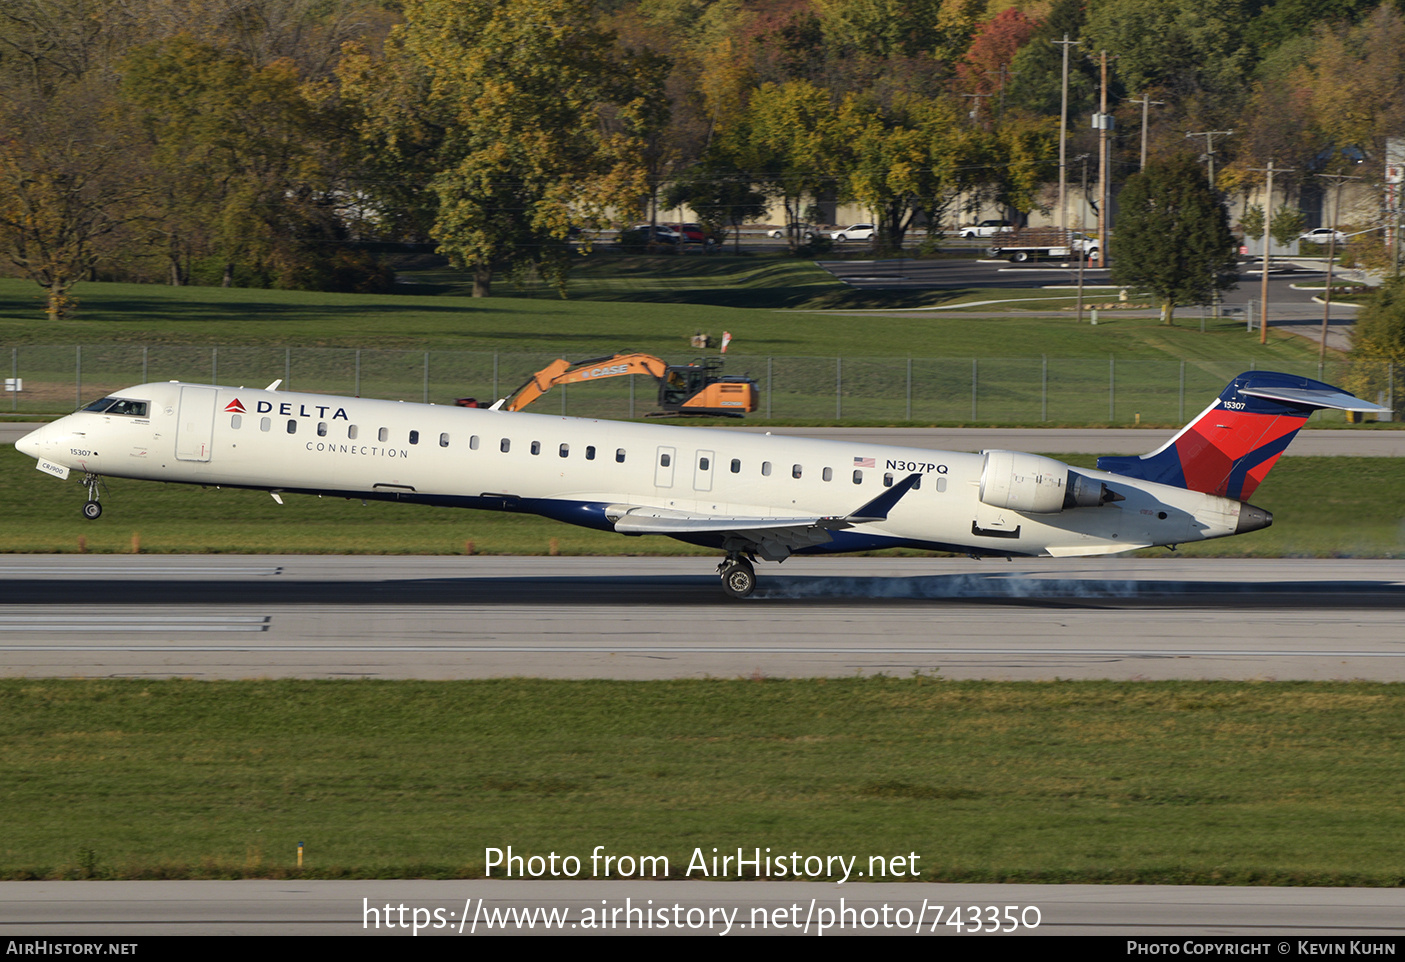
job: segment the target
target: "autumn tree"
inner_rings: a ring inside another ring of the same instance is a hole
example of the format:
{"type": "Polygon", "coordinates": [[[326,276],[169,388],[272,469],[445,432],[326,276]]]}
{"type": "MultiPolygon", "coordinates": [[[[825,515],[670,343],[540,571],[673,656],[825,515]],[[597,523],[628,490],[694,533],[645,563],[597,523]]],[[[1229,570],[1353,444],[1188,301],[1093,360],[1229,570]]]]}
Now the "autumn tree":
{"type": "Polygon", "coordinates": [[[718,135],[718,148],[737,168],[751,172],[752,179],[765,194],[782,202],[788,234],[792,248],[799,243],[805,203],[835,189],[833,166],[838,130],[836,113],[829,91],[807,81],[794,81],[783,84],[763,84],[752,96],[745,114],[718,135]]]}
{"type": "Polygon", "coordinates": [[[562,283],[572,251],[566,240],[573,224],[604,221],[610,205],[627,206],[646,193],[640,134],[659,91],[639,89],[611,33],[597,28],[587,5],[565,0],[407,0],[404,25],[391,32],[383,62],[362,51],[349,59],[342,69],[346,92],[364,110],[363,133],[408,170],[433,169],[428,185],[436,205],[433,235],[451,261],[474,270],[474,296],[488,296],[494,271],[532,266],[562,283]]]}
{"type": "Polygon", "coordinates": [[[1112,280],[1119,285],[1134,285],[1148,289],[1161,301],[1163,324],[1172,324],[1176,306],[1207,302],[1214,292],[1231,290],[1237,283],[1237,244],[1229,227],[1227,209],[1219,196],[1209,188],[1203,172],[1194,159],[1184,155],[1150,162],[1144,172],[1129,177],[1119,197],[1119,219],[1111,242],[1112,280]]]}
{"type": "Polygon", "coordinates": [[[986,97],[1003,95],[1011,65],[1017,53],[1029,40],[1037,28],[1038,23],[1012,7],[1003,11],[979,29],[965,55],[957,67],[957,71],[970,92],[986,97]]]}
{"type": "Polygon", "coordinates": [[[151,150],[148,237],[164,258],[171,284],[188,283],[191,258],[213,254],[223,261],[225,286],[230,286],[236,265],[243,265],[280,286],[304,286],[297,277],[326,245],[339,239],[343,228],[335,208],[330,149],[318,150],[331,137],[320,90],[305,86],[295,65],[286,59],[258,66],[241,53],[184,37],[134,50],[123,63],[122,94],[137,112],[137,123],[151,150]]]}
{"type": "Polygon", "coordinates": [[[1398,275],[1382,285],[1358,315],[1355,324],[1350,355],[1351,366],[1347,381],[1348,387],[1360,397],[1372,399],[1382,395],[1392,383],[1397,413],[1405,403],[1405,391],[1401,387],[1400,373],[1405,372],[1405,279],[1398,275]],[[1395,366],[1395,378],[1390,378],[1388,367],[1395,366]]]}
{"type": "Polygon", "coordinates": [[[131,165],[134,147],[105,92],[96,86],[73,81],[53,95],[0,103],[0,162],[0,248],[11,263],[45,290],[49,319],[61,319],[73,305],[69,293],[77,282],[90,278],[101,256],[101,242],[134,216],[142,186],[131,165]]]}
{"type": "Polygon", "coordinates": [[[903,96],[883,105],[866,96],[850,94],[839,109],[838,155],[842,193],[856,200],[874,213],[878,247],[899,250],[917,215],[924,215],[928,224],[937,224],[960,190],[971,187],[976,169],[967,165],[980,133],[961,121],[961,107],[953,100],[903,96]]]}

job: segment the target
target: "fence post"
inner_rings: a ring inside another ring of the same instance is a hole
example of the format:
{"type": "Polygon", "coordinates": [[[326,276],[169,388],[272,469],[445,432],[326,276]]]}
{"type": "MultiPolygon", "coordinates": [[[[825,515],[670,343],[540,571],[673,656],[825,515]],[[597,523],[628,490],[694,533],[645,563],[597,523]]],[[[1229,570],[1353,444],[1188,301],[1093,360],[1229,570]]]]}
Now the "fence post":
{"type": "Polygon", "coordinates": [[[635,374],[632,373],[628,375],[629,381],[629,418],[635,419],[635,374]]]}
{"type": "Polygon", "coordinates": [[[218,347],[212,347],[212,384],[218,384],[218,347]]]}
{"type": "Polygon", "coordinates": [[[1115,358],[1110,355],[1109,360],[1109,422],[1113,423],[1115,419],[1115,358]]]}
{"type": "Polygon", "coordinates": [[[1183,359],[1180,363],[1179,392],[1178,422],[1183,424],[1185,420],[1184,401],[1185,403],[1185,362],[1183,359]]]}
{"type": "Polygon", "coordinates": [[[496,351],[493,356],[493,401],[495,404],[499,397],[499,355],[496,351]]]}
{"type": "Polygon", "coordinates": [[[149,380],[148,373],[148,346],[143,346],[142,351],[142,382],[145,383],[149,380]]]}
{"type": "Polygon", "coordinates": [[[772,398],[774,394],[773,365],[773,357],[768,355],[767,378],[766,407],[766,416],[769,420],[772,416],[772,398]]]}
{"type": "Polygon", "coordinates": [[[81,408],[81,345],[76,346],[75,371],[75,410],[81,408]]]}
{"type": "Polygon", "coordinates": [[[907,369],[906,406],[906,420],[911,422],[912,418],[912,357],[907,358],[907,369]]]}
{"type": "Polygon", "coordinates": [[[429,401],[429,370],[430,362],[429,351],[425,350],[424,355],[423,394],[423,400],[426,405],[429,401]]]}
{"type": "Polygon", "coordinates": [[[1048,405],[1047,380],[1047,355],[1041,355],[1041,421],[1048,421],[1048,415],[1047,411],[1048,405]]]}
{"type": "Polygon", "coordinates": [[[354,382],[354,396],[360,397],[361,393],[361,349],[355,349],[354,382]]]}
{"type": "Polygon", "coordinates": [[[836,401],[835,416],[836,420],[842,420],[842,357],[836,357],[836,401]]]}
{"type": "Polygon", "coordinates": [[[17,400],[19,380],[18,353],[18,347],[13,347],[12,352],[12,411],[17,411],[17,400]]]}
{"type": "Polygon", "coordinates": [[[974,422],[978,417],[977,413],[978,407],[977,399],[978,395],[978,360],[973,357],[972,364],[971,412],[971,418],[974,422]]]}
{"type": "Polygon", "coordinates": [[[282,386],[284,390],[291,390],[291,347],[285,347],[285,374],[284,381],[282,386]]]}

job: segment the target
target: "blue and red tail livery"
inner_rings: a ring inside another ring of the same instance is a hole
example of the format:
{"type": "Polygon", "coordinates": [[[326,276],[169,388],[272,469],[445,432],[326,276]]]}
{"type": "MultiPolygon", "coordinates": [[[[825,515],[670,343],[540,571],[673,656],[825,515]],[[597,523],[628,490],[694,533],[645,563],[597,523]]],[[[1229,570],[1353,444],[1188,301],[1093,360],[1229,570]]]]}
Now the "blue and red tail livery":
{"type": "Polygon", "coordinates": [[[1254,371],[1238,375],[1209,407],[1160,449],[1143,456],[1098,458],[1100,470],[1244,501],[1250,497],[1313,411],[1323,409],[1374,411],[1379,408],[1320,381],[1281,373],[1254,371]]]}

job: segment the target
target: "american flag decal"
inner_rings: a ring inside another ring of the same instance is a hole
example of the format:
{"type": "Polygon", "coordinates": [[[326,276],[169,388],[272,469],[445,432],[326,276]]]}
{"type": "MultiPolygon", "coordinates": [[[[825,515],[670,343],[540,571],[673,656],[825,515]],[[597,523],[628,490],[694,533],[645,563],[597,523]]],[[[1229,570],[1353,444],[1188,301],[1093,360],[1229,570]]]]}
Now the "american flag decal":
{"type": "Polygon", "coordinates": [[[871,458],[866,458],[854,457],[854,467],[859,468],[871,468],[875,467],[875,459],[871,458]]]}

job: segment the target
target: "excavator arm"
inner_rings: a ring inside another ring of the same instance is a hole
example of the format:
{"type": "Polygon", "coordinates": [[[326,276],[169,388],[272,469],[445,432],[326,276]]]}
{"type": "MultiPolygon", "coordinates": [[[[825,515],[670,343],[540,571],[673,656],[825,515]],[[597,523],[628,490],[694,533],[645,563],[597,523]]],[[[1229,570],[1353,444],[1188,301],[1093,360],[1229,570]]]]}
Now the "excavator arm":
{"type": "Polygon", "coordinates": [[[659,381],[665,377],[668,365],[661,358],[639,353],[622,353],[573,363],[560,358],[539,371],[500,404],[501,410],[520,411],[555,386],[633,374],[645,374],[659,381]]]}

